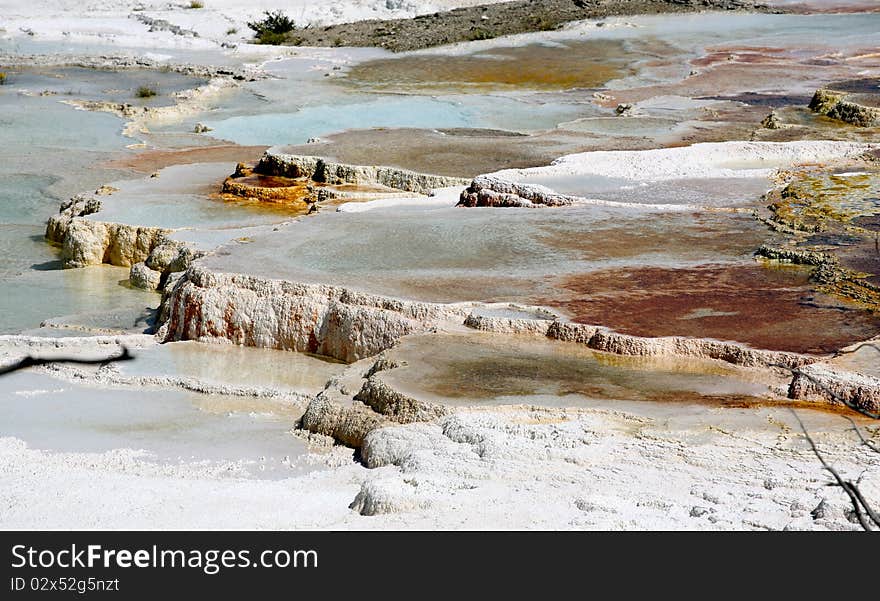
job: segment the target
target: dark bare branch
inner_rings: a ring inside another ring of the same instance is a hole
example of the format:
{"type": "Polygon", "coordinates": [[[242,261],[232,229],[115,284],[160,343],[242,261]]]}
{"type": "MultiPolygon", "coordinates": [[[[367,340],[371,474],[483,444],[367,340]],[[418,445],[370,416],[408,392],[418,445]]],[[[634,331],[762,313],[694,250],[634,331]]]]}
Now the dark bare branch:
{"type": "Polygon", "coordinates": [[[867,503],[856,485],[850,481],[844,480],[834,467],[828,463],[821,453],[797,412],[792,408],[791,410],[813,452],[822,465],[834,478],[837,486],[841,487],[850,499],[857,519],[862,528],[866,531],[872,531],[875,527],[880,529],[880,522],[877,515],[867,503]]]}
{"type": "Polygon", "coordinates": [[[16,362],[6,366],[0,367],[0,376],[8,374],[26,368],[57,363],[70,363],[82,365],[101,365],[116,362],[132,360],[134,357],[126,347],[122,345],[120,354],[98,359],[84,359],[72,357],[62,357],[46,358],[27,356],[16,362]]]}
{"type": "Polygon", "coordinates": [[[842,416],[846,419],[850,421],[852,428],[856,433],[863,445],[867,446],[869,448],[875,452],[880,453],[880,447],[874,442],[865,438],[860,429],[857,423],[851,417],[847,416],[842,416]]]}
{"type": "Polygon", "coordinates": [[[859,488],[855,484],[849,483],[853,494],[861,504],[868,516],[876,527],[880,528],[880,515],[877,514],[867,502],[864,498],[859,488]]]}

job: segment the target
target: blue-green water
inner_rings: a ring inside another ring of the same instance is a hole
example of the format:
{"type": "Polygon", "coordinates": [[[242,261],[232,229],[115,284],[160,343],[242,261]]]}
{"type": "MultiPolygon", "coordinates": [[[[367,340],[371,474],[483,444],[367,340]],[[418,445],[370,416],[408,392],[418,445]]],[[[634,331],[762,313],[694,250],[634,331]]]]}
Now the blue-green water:
{"type": "Polygon", "coordinates": [[[57,251],[48,246],[42,236],[42,228],[35,218],[57,201],[45,192],[53,182],[52,178],[26,174],[2,174],[0,178],[0,258],[0,278],[6,279],[20,274],[36,265],[51,263],[56,260],[57,251]]]}
{"type": "MultiPolygon", "coordinates": [[[[385,86],[397,93],[381,93],[383,87],[373,89],[366,80],[355,86],[344,84],[344,72],[329,61],[301,56],[269,64],[266,68],[277,78],[249,83],[241,94],[217,105],[203,121],[214,129],[212,136],[243,144],[292,145],[345,130],[377,127],[448,128],[452,127],[497,128],[530,133],[558,128],[603,136],[625,135],[649,137],[670,132],[674,126],[673,112],[680,120],[688,111],[645,110],[648,120],[617,120],[609,109],[599,109],[592,102],[591,90],[537,91],[525,86],[514,94],[475,89],[470,93],[461,93],[466,86],[449,85],[426,94],[385,86]]],[[[633,73],[607,83],[607,88],[616,89],[681,82],[692,68],[689,61],[728,45],[778,48],[792,53],[794,66],[813,57],[876,47],[880,15],[781,15],[708,13],[704,14],[643,16],[610,20],[611,25],[591,31],[583,39],[648,43],[648,49],[632,53],[633,73]]],[[[780,81],[770,77],[754,91],[810,94],[818,84],[805,78],[780,81]]],[[[548,39],[578,39],[578,34],[561,31],[547,34],[548,39]]],[[[514,37],[491,42],[500,46],[523,44],[514,37]]],[[[444,59],[441,51],[430,49],[423,53],[436,53],[438,62],[444,59]]],[[[423,82],[430,83],[432,74],[426,69],[423,82]]],[[[816,66],[816,77],[821,80],[821,70],[816,66]]],[[[363,51],[361,59],[372,57],[363,51]]]]}
{"type": "Polygon", "coordinates": [[[254,116],[239,116],[216,122],[208,120],[208,124],[214,128],[213,136],[243,144],[304,144],[309,138],[347,129],[378,127],[406,127],[431,128],[474,127],[477,122],[467,109],[454,103],[425,98],[411,98],[401,97],[376,99],[347,105],[303,108],[291,113],[271,113],[254,116]]]}
{"type": "MultiPolygon", "coordinates": [[[[0,289],[0,333],[9,334],[37,328],[45,319],[88,313],[90,324],[102,327],[100,315],[107,314],[113,324],[130,324],[130,328],[143,328],[135,323],[148,306],[156,306],[156,295],[130,289],[124,283],[126,269],[99,267],[84,270],[60,270],[59,249],[51,247],[43,238],[47,218],[57,211],[62,200],[122,176],[124,172],[102,166],[109,158],[128,152],[126,146],[136,141],[122,136],[123,122],[114,115],[77,110],[61,101],[80,99],[111,99],[123,93],[111,85],[110,73],[65,68],[56,72],[10,72],[7,83],[0,87],[0,289]],[[67,90],[71,93],[40,95],[46,91],[67,90]]],[[[164,89],[172,89],[182,84],[176,75],[164,89]]],[[[135,76],[122,77],[123,83],[138,81],[135,76]]],[[[149,78],[161,77],[166,74],[150,73],[149,78]]]]}

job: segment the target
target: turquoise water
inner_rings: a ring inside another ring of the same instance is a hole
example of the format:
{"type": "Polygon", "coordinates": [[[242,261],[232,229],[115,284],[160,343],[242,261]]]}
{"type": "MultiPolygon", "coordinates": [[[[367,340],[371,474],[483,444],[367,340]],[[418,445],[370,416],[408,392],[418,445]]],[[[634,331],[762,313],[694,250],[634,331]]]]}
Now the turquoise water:
{"type": "Polygon", "coordinates": [[[20,275],[32,269],[51,268],[55,265],[58,259],[58,250],[51,247],[46,244],[42,234],[42,228],[29,225],[0,224],[0,251],[3,257],[0,261],[0,281],[20,275]]]}
{"type": "Polygon", "coordinates": [[[35,328],[45,321],[61,324],[86,327],[101,331],[109,329],[130,332],[143,332],[149,325],[143,318],[158,305],[159,295],[128,287],[128,269],[108,266],[93,266],[85,269],[44,271],[37,268],[24,270],[20,275],[0,279],[4,292],[0,297],[0,334],[12,334],[35,328]]]}
{"type": "MultiPolygon", "coordinates": [[[[650,118],[622,120],[613,118],[612,111],[594,106],[590,90],[461,93],[453,86],[430,95],[369,93],[367,84],[362,90],[339,84],[345,69],[337,70],[331,62],[318,58],[296,57],[266,66],[278,79],[249,83],[241,93],[218,103],[203,122],[214,128],[213,136],[242,144],[291,145],[346,130],[378,127],[425,128],[474,127],[533,132],[557,128],[601,136],[616,135],[647,137],[673,132],[677,120],[695,117],[695,108],[681,107],[673,111],[649,110],[650,118]]],[[[808,61],[814,57],[876,49],[880,15],[760,15],[711,13],[690,15],[655,16],[609,19],[609,26],[588,31],[589,40],[622,40],[628,44],[638,41],[657,44],[656,56],[645,51],[632,64],[637,72],[607,84],[612,89],[678,82],[691,70],[690,60],[724,46],[763,47],[789,49],[795,61],[808,61]]],[[[773,76],[759,86],[761,90],[811,92],[815,85],[796,75],[784,82],[773,76]]],[[[562,31],[546,34],[556,39],[577,38],[581,35],[562,31]]],[[[521,44],[515,37],[490,42],[499,46],[521,44]]],[[[815,67],[816,77],[822,78],[820,67],[815,67]]],[[[365,50],[361,59],[371,57],[365,50]]]]}
{"type": "Polygon", "coordinates": [[[464,107],[454,103],[427,98],[391,97],[337,106],[305,107],[290,113],[270,113],[258,115],[233,117],[219,122],[209,120],[205,123],[214,129],[212,136],[233,141],[240,144],[268,144],[272,145],[305,143],[309,138],[347,129],[378,127],[405,127],[430,128],[475,127],[477,122],[474,116],[464,107]]]}
{"type": "Polygon", "coordinates": [[[48,246],[42,238],[43,229],[33,216],[40,214],[46,207],[56,202],[45,190],[54,182],[51,178],[33,175],[19,175],[5,174],[0,176],[0,258],[0,280],[17,276],[36,265],[50,263],[56,259],[57,251],[48,246]]]}
{"type": "Polygon", "coordinates": [[[28,174],[17,174],[5,173],[0,176],[0,223],[23,225],[32,224],[35,219],[35,214],[42,210],[48,204],[52,203],[56,200],[46,191],[57,179],[51,176],[28,174]]]}

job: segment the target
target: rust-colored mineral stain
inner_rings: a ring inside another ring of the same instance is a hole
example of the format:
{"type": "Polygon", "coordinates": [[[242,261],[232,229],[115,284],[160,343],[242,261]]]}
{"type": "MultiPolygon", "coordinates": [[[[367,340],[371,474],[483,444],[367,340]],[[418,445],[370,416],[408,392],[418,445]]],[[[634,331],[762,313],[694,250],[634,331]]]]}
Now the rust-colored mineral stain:
{"type": "Polygon", "coordinates": [[[308,214],[308,205],[303,202],[267,202],[260,199],[241,196],[229,193],[218,192],[214,192],[208,197],[219,202],[235,204],[236,206],[263,213],[272,214],[288,217],[293,217],[308,214]]]}
{"type": "Polygon", "coordinates": [[[605,325],[620,332],[643,336],[664,336],[677,335],[738,341],[759,348],[809,353],[829,353],[852,343],[870,338],[880,333],[880,317],[812,290],[807,271],[793,268],[775,269],[756,265],[710,265],[686,269],[650,267],[601,271],[569,277],[562,281],[560,295],[554,298],[538,298],[535,303],[561,308],[576,322],[605,325]]]}
{"type": "Polygon", "coordinates": [[[225,197],[229,197],[253,200],[268,204],[279,204],[287,206],[297,206],[304,207],[306,203],[314,200],[314,188],[321,185],[306,179],[293,179],[284,177],[255,174],[251,174],[240,177],[229,177],[224,182],[220,193],[225,197]]]}
{"type": "Polygon", "coordinates": [[[634,57],[621,41],[591,40],[551,46],[541,45],[494,49],[461,56],[414,55],[397,58],[379,59],[355,65],[347,74],[347,81],[362,86],[401,89],[425,88],[470,85],[480,88],[507,87],[542,89],[564,89],[580,87],[599,87],[629,71],[625,66],[634,57]]]}

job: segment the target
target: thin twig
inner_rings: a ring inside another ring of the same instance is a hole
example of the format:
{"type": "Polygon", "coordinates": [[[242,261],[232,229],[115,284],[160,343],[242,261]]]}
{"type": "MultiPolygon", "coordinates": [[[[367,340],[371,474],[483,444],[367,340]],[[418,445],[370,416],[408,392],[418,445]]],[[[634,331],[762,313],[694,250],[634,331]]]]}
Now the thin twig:
{"type": "Polygon", "coordinates": [[[793,409],[790,410],[799,424],[803,433],[813,452],[824,468],[834,477],[837,486],[840,486],[846,493],[850,499],[856,516],[860,524],[865,531],[871,531],[874,529],[871,524],[872,521],[876,527],[880,528],[880,523],[875,512],[869,506],[855,484],[842,478],[835,468],[828,463],[818,449],[818,448],[797,412],[793,409]]]}
{"type": "Polygon", "coordinates": [[[874,442],[865,438],[860,429],[857,423],[849,416],[844,415],[844,418],[850,421],[852,428],[856,433],[863,445],[867,446],[869,448],[875,452],[880,453],[880,447],[874,442]]]}
{"type": "Polygon", "coordinates": [[[877,514],[867,502],[862,495],[860,489],[855,484],[849,483],[853,493],[861,504],[867,514],[874,523],[876,527],[880,527],[880,515],[877,514]]]}

